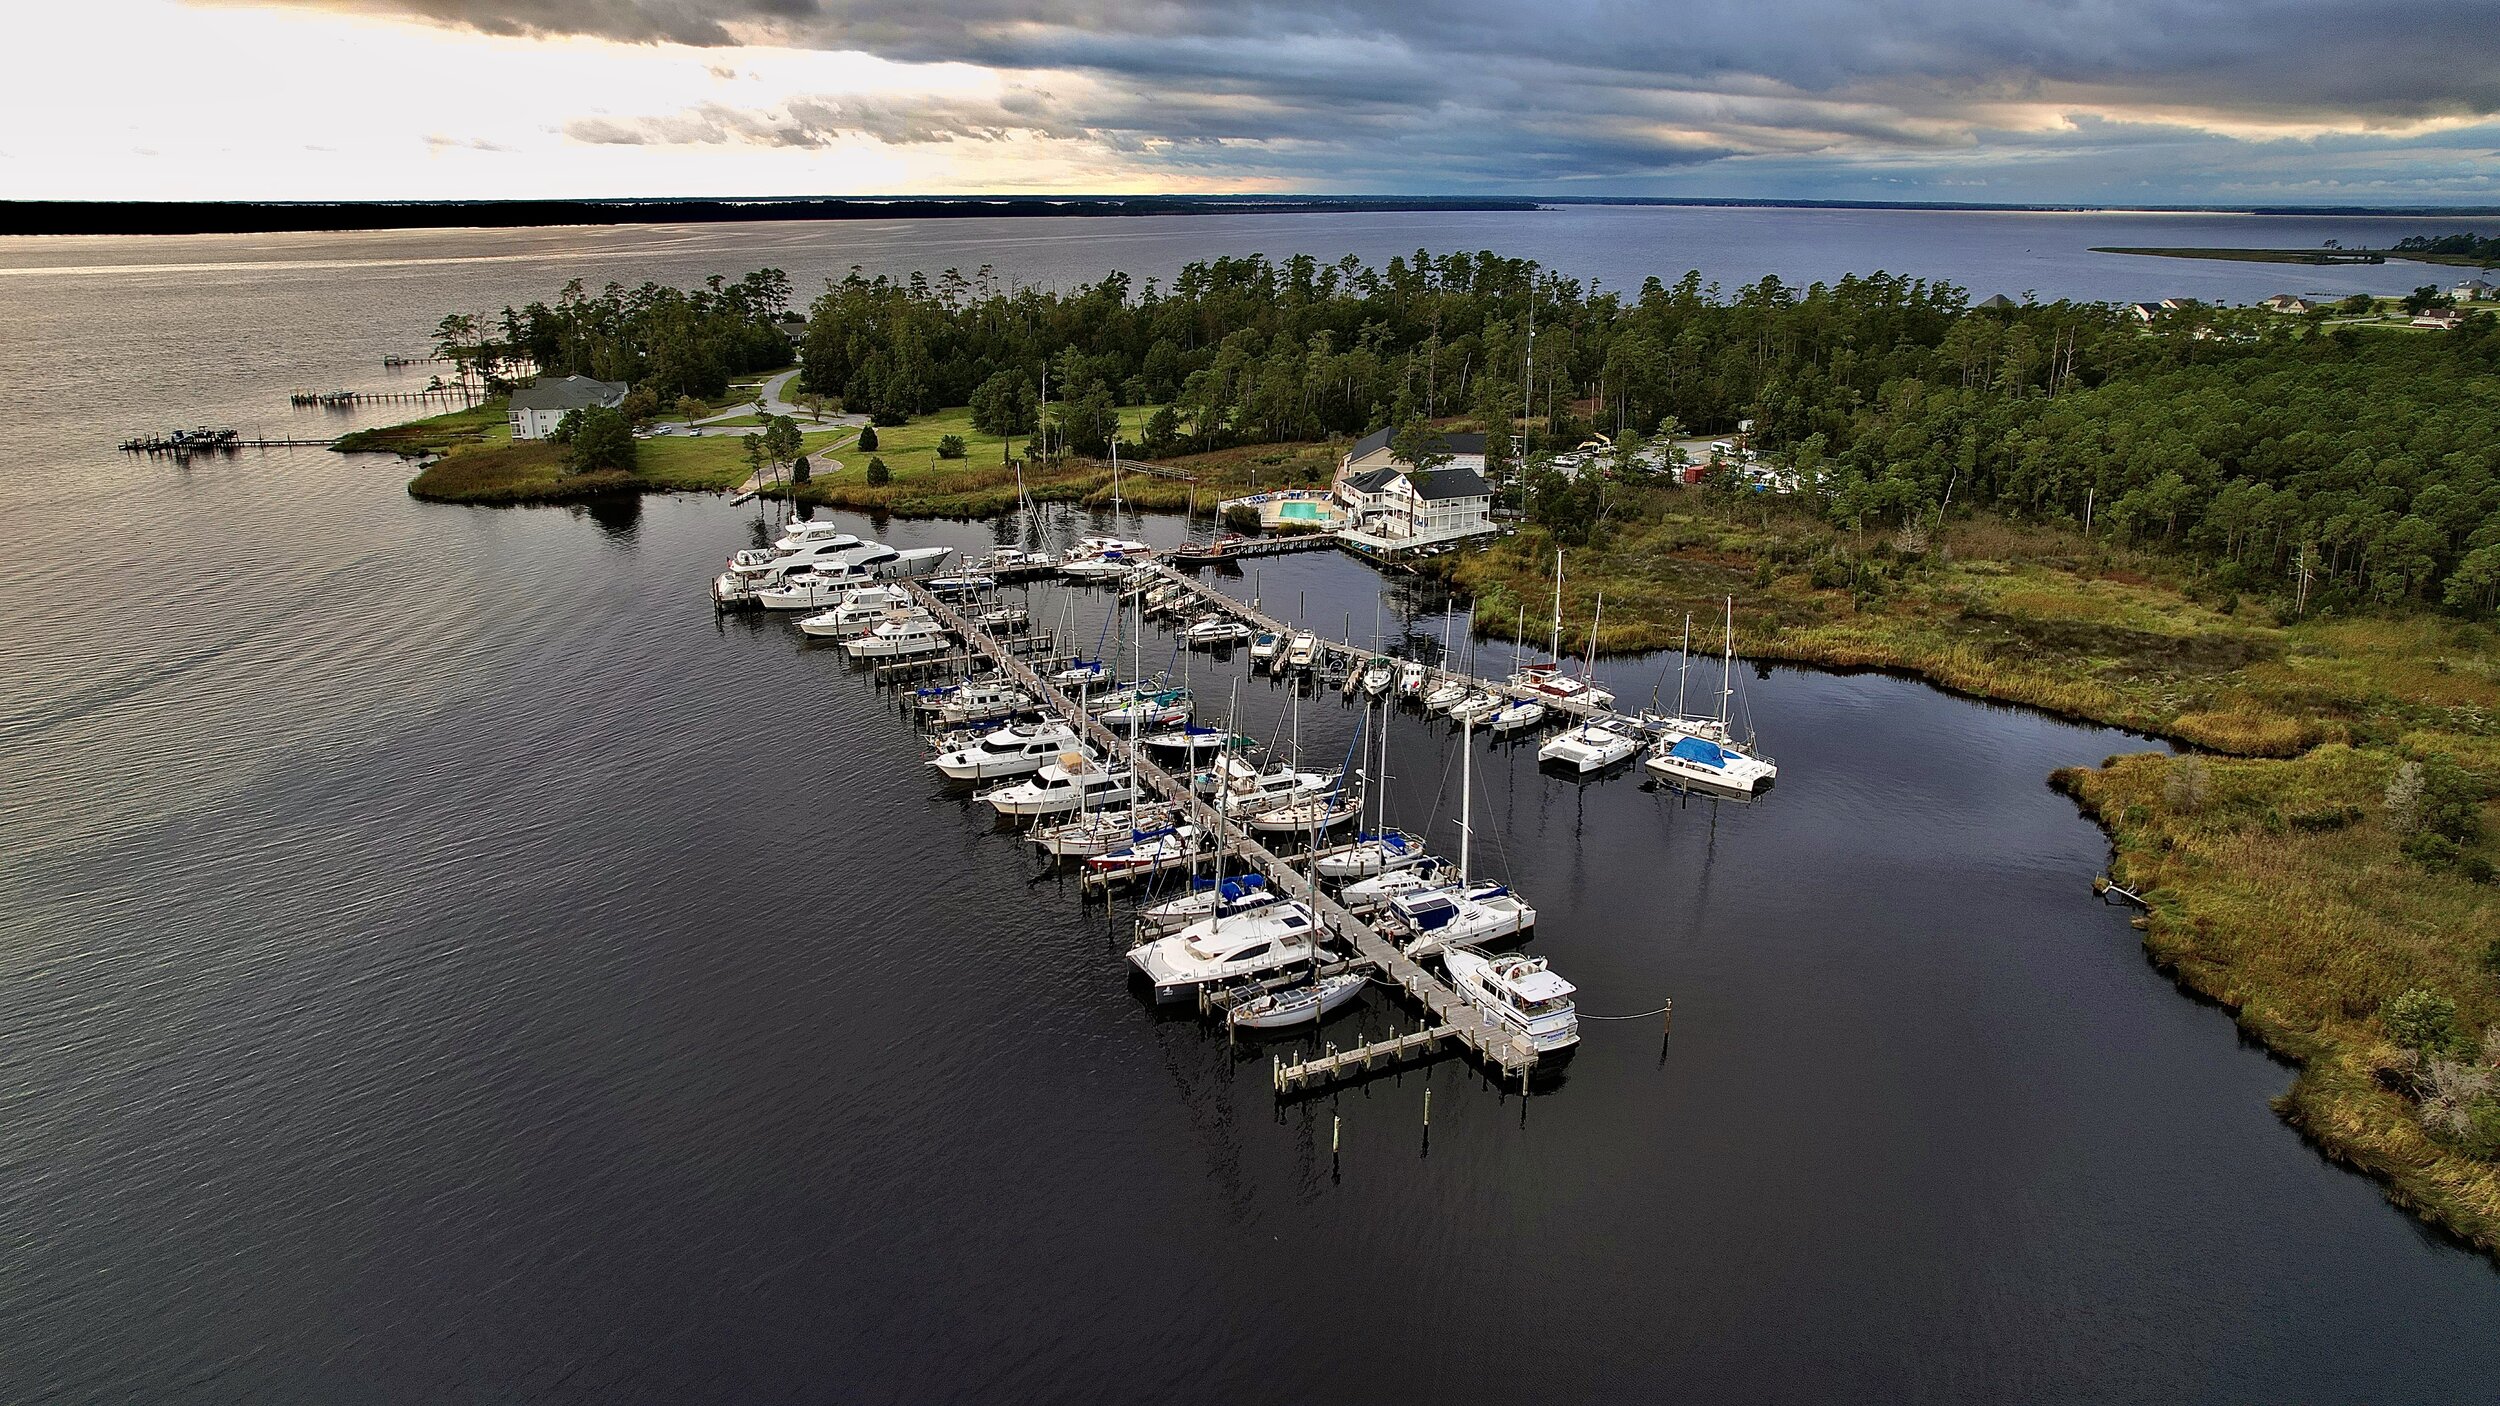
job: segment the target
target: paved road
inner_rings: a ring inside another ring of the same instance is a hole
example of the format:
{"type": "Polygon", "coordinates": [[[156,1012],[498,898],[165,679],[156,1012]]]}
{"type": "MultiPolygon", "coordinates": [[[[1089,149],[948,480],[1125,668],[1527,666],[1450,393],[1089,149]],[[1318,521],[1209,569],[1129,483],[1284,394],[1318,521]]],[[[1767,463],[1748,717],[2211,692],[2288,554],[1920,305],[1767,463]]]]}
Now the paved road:
{"type": "MultiPolygon", "coordinates": [[[[760,388],[766,404],[763,413],[784,415],[800,421],[802,429],[858,428],[868,423],[868,416],[861,414],[833,414],[817,422],[809,409],[786,400],[786,391],[799,372],[792,370],[769,379],[760,388]]],[[[754,432],[754,427],[720,423],[759,413],[751,402],[691,422],[691,429],[678,429],[674,433],[704,435],[742,435],[754,432]]]]}

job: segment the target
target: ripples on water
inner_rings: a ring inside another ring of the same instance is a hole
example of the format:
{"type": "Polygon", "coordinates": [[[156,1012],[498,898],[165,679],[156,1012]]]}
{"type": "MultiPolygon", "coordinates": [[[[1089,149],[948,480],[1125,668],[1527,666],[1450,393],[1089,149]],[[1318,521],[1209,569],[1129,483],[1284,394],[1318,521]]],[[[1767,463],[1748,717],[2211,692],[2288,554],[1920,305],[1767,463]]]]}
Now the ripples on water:
{"type": "MultiPolygon", "coordinates": [[[[398,463],[285,451],[177,468],[100,451],[100,418],[244,420],[294,383],[365,382],[359,288],[324,272],[242,323],[219,290],[64,306],[9,283],[0,310],[51,341],[0,343],[0,376],[50,387],[0,485],[0,1212],[0,1396],[10,1400],[706,1399],[1584,1398],[1632,1386],[1718,1399],[2388,1399],[2471,1394],[2490,1379],[2500,1286],[2303,1147],[2264,1104],[2290,1078],[2148,969],[2121,915],[2088,899],[2103,842],[2042,777],[2143,743],[1870,675],[1748,674],[1745,695],[1784,778],[1756,807],[1679,800],[1624,776],[1583,786],[1538,773],[1527,745],[1477,753],[1482,864],[1516,879],[1544,914],[1536,942],[1604,1014],[1678,1002],[1673,1047],[1649,1024],[1596,1026],[1556,1092],[1522,1103],[1454,1062],[1277,1111],[1264,1058],[1142,1004],[1124,983],[1113,926],[962,795],[930,782],[892,705],[777,620],[713,619],[699,585],[754,518],[708,498],[587,511],[450,509],[407,500],[398,463]]],[[[1377,581],[1344,558],[1272,560],[1235,587],[1365,633],[1377,581]]],[[[1393,819],[1452,840],[1454,734],[1404,719],[1393,732],[1393,819]]],[[[1341,757],[1355,717],[1334,699],[1302,705],[1305,756],[1341,757]]],[[[1262,680],[1241,687],[1244,723],[1275,736],[1287,695],[1262,680]]],[[[988,524],[895,524],[894,541],[987,542],[988,524]]],[[[1399,590],[1391,628],[1438,635],[1434,602],[1399,590]]],[[[1626,699],[1646,698],[1660,660],[1608,665],[1626,699]]],[[[1332,1036],[1389,1018],[1378,997],[1332,1036]]],[[[1231,691],[1194,658],[1203,698],[1231,691]]]]}

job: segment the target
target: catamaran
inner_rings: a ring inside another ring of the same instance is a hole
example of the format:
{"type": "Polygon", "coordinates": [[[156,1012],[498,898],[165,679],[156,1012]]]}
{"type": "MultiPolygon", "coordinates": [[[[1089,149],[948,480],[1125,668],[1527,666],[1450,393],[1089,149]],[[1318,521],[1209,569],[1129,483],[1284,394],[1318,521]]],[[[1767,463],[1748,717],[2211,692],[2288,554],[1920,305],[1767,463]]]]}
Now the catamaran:
{"type": "Polygon", "coordinates": [[[1626,760],[1638,752],[1640,743],[1619,724],[1593,718],[1576,724],[1543,743],[1538,750],[1539,762],[1560,764],[1582,775],[1603,770],[1626,760]]]}
{"type": "Polygon", "coordinates": [[[943,752],[927,764],[952,779],[967,781],[1031,776],[1063,753],[1075,753],[1091,761],[1095,754],[1065,722],[1048,721],[1039,723],[995,729],[971,744],[943,752]]]}
{"type": "Polygon", "coordinates": [[[1728,598],[1723,650],[1723,678],[1716,718],[1695,719],[1682,717],[1682,689],[1679,693],[1678,717],[1665,726],[1644,768],[1672,784],[1711,793],[1750,798],[1769,788],[1776,781],[1776,763],[1753,749],[1750,741],[1738,742],[1731,729],[1730,703],[1734,690],[1732,618],[1732,597],[1728,598]]]}
{"type": "Polygon", "coordinates": [[[1173,935],[1142,943],[1128,951],[1128,961],[1152,984],[1157,1002],[1181,1000],[1203,985],[1307,965],[1313,961],[1319,925],[1309,906],[1298,900],[1283,899],[1234,914],[1219,911],[1173,935]]]}

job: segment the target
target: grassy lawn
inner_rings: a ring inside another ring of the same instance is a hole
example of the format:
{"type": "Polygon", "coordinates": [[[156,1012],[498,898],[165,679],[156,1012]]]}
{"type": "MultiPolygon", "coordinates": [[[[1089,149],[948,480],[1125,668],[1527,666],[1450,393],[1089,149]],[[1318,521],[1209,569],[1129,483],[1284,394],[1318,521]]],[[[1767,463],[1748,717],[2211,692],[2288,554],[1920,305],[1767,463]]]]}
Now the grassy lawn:
{"type": "MultiPolygon", "coordinates": [[[[716,491],[737,487],[749,474],[740,436],[671,436],[637,442],[634,472],[575,475],[567,472],[565,447],[544,442],[471,444],[454,450],[423,469],[408,487],[414,496],[435,501],[506,504],[573,501],[606,493],[657,491],[716,491]]],[[[806,451],[813,459],[848,442],[850,431],[828,429],[805,434],[806,451]]]]}
{"type": "Polygon", "coordinates": [[[342,437],[330,447],[340,452],[388,452],[413,457],[445,452],[458,446],[493,443],[509,443],[508,398],[498,397],[470,407],[401,424],[356,431],[342,437]]]}
{"type": "MultiPolygon", "coordinates": [[[[987,435],[972,428],[968,408],[953,406],[897,427],[878,427],[876,450],[843,449],[836,464],[813,461],[814,480],[800,495],[808,502],[909,516],[978,517],[1009,511],[1016,505],[1016,473],[1002,456],[1023,449],[1025,438],[987,435]],[[964,459],[938,459],[938,440],[950,434],[962,437],[967,447],[964,459]],[[883,458],[892,481],[876,488],[865,483],[868,458],[883,458]]],[[[1024,482],[1029,495],[1040,501],[1109,501],[1111,476],[1108,461],[1069,459],[1046,466],[1027,465],[1024,482]]],[[[1187,486],[1160,483],[1146,474],[1123,476],[1122,499],[1149,507],[1180,507],[1187,486]],[[1139,496],[1162,486],[1182,491],[1167,504],[1139,496]]],[[[1127,407],[1119,411],[1122,435],[1135,438],[1154,407],[1127,407]]]]}

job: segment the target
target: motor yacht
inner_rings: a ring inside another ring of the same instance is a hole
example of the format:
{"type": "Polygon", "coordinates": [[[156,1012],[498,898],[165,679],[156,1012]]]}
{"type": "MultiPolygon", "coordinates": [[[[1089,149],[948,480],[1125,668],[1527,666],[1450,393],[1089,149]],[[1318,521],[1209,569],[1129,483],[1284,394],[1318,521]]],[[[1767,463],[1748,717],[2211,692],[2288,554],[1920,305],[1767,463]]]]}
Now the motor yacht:
{"type": "Polygon", "coordinates": [[[983,735],[977,742],[943,751],[928,764],[951,779],[967,781],[1012,778],[1032,775],[1065,753],[1075,754],[1087,761],[1095,760],[1094,751],[1064,722],[1050,721],[1000,728],[983,735]]]}
{"type": "Polygon", "coordinates": [[[912,608],[911,596],[902,587],[887,585],[870,585],[853,589],[830,609],[806,617],[797,622],[801,631],[813,637],[844,639],[864,634],[896,612],[912,608]]]}
{"type": "Polygon", "coordinates": [[[1315,633],[1307,631],[1296,631],[1287,646],[1286,659],[1288,667],[1295,669],[1307,669],[1313,666],[1318,652],[1318,640],[1315,633]]]}
{"type": "Polygon", "coordinates": [[[1283,650],[1283,638],[1275,632],[1262,630],[1256,633],[1252,639],[1248,653],[1254,667],[1274,664],[1283,650]]]}
{"type": "Polygon", "coordinates": [[[1407,698],[1419,698],[1423,694],[1428,675],[1427,667],[1422,662],[1409,660],[1401,664],[1396,686],[1399,696],[1407,698]]]}
{"type": "Polygon", "coordinates": [[[853,659],[899,658],[942,651],[948,647],[950,634],[925,612],[909,612],[887,619],[865,634],[845,642],[843,647],[853,659]]]}
{"type": "Polygon", "coordinates": [[[1210,616],[1191,625],[1183,633],[1184,641],[1192,647],[1209,647],[1233,644],[1252,637],[1251,627],[1239,621],[1221,616],[1210,616]]]}
{"type": "Polygon", "coordinates": [[[1444,963],[1459,994],[1508,1028],[1525,1037],[1540,1056],[1559,1054],[1577,1044],[1578,1036],[1574,986],[1550,970],[1546,959],[1517,953],[1487,954],[1453,946],[1444,955],[1444,963]]]}
{"type": "Polygon", "coordinates": [[[992,680],[962,685],[931,710],[935,723],[945,727],[958,727],[1010,719],[1033,710],[1037,701],[1022,688],[1000,681],[992,680]]]}
{"type": "Polygon", "coordinates": [[[982,796],[1001,814],[1011,816],[1041,816],[1062,814],[1125,794],[1129,783],[1127,773],[1105,770],[1080,752],[1068,751],[1048,761],[1027,779],[989,792],[982,796]]]}

